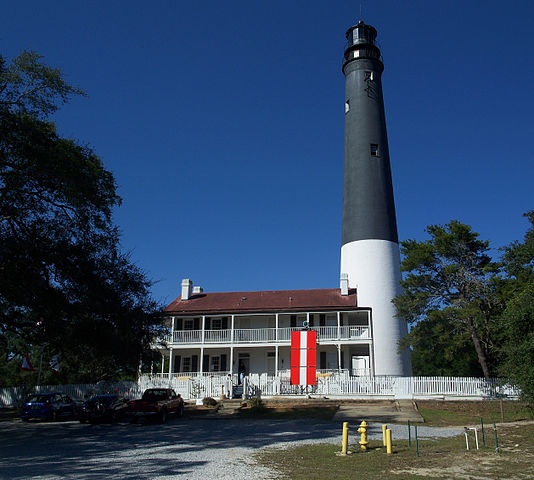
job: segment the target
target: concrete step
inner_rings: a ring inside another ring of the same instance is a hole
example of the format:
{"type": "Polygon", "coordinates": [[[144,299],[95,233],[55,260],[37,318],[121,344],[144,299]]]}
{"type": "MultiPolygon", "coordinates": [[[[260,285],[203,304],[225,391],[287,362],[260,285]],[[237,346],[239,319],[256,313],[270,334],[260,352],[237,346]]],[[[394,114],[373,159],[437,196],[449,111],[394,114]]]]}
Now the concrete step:
{"type": "Polygon", "coordinates": [[[241,399],[226,399],[221,401],[221,405],[219,407],[217,411],[217,415],[231,415],[236,414],[240,407],[241,407],[242,401],[241,399]]]}
{"type": "Polygon", "coordinates": [[[347,421],[352,423],[364,421],[374,421],[394,423],[420,422],[424,422],[423,418],[412,401],[384,401],[380,402],[366,402],[351,404],[345,404],[340,406],[334,417],[335,421],[347,421]]]}

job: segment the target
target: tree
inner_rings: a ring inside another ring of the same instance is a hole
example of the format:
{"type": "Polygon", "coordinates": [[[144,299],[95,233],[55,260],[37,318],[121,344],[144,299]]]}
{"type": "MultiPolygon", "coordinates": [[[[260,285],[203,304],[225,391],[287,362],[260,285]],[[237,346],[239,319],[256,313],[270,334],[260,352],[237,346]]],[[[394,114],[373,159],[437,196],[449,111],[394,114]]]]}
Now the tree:
{"type": "Polygon", "coordinates": [[[411,328],[409,336],[410,344],[414,347],[411,355],[412,369],[415,375],[420,376],[481,376],[482,372],[469,334],[463,330],[459,330],[456,324],[443,315],[437,310],[411,328]]]}
{"type": "Polygon", "coordinates": [[[534,209],[523,215],[530,221],[530,226],[525,235],[523,244],[515,240],[510,246],[505,248],[503,258],[505,269],[510,277],[513,281],[513,286],[520,289],[534,280],[534,209]]]}
{"type": "Polygon", "coordinates": [[[515,385],[519,387],[524,397],[530,401],[534,401],[534,210],[524,214],[529,220],[531,225],[525,236],[523,243],[515,242],[504,249],[503,262],[508,275],[508,281],[506,287],[507,305],[502,317],[499,334],[500,345],[500,353],[499,374],[515,385]]]}
{"type": "Polygon", "coordinates": [[[9,64],[0,56],[0,331],[3,340],[0,344],[5,359],[32,351],[35,363],[43,353],[47,356],[60,353],[62,368],[56,379],[90,382],[111,375],[134,375],[140,359],[159,327],[153,315],[158,307],[149,295],[150,282],[120,249],[120,235],[112,220],[112,211],[122,203],[116,192],[115,179],[92,150],[58,134],[49,117],[73,95],[83,94],[80,90],[65,83],[60,71],[46,66],[35,52],[24,52],[9,64]]]}
{"type": "MultiPolygon", "coordinates": [[[[426,229],[431,239],[422,242],[408,240],[401,243],[401,252],[403,256],[401,270],[407,273],[401,282],[404,292],[394,300],[399,316],[414,326],[405,341],[409,343],[416,352],[419,347],[428,349],[431,343],[421,334],[429,329],[434,331],[437,325],[441,330],[439,338],[441,343],[448,343],[451,351],[461,352],[465,345],[465,337],[469,338],[481,370],[485,378],[491,378],[494,349],[492,338],[496,316],[502,307],[498,295],[500,280],[498,276],[499,265],[491,260],[488,254],[489,242],[479,240],[477,235],[469,226],[453,220],[444,226],[432,225],[426,229]]],[[[427,351],[426,358],[431,358],[427,351]]]]}

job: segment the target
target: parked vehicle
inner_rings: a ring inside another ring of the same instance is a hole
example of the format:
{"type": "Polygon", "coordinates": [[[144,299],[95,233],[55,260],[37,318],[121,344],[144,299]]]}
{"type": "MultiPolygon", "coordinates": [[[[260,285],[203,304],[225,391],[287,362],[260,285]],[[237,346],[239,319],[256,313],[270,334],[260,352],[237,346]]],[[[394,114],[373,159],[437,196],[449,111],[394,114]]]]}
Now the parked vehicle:
{"type": "Polygon", "coordinates": [[[158,419],[162,423],[166,422],[168,415],[174,414],[180,417],[184,414],[184,402],[180,395],[176,393],[173,389],[163,388],[153,388],[145,390],[143,394],[142,398],[137,400],[132,400],[128,402],[128,413],[134,421],[141,417],[150,417],[158,419]]]}
{"type": "Polygon", "coordinates": [[[112,394],[104,394],[100,395],[96,395],[84,402],[83,402],[78,411],[78,418],[80,422],[88,422],[92,423],[103,422],[114,422],[124,417],[128,409],[127,399],[118,395],[112,394]]]}
{"type": "Polygon", "coordinates": [[[76,403],[66,394],[54,392],[30,395],[21,410],[20,416],[23,421],[27,421],[31,419],[48,420],[56,421],[60,419],[75,418],[77,412],[76,403]]]}

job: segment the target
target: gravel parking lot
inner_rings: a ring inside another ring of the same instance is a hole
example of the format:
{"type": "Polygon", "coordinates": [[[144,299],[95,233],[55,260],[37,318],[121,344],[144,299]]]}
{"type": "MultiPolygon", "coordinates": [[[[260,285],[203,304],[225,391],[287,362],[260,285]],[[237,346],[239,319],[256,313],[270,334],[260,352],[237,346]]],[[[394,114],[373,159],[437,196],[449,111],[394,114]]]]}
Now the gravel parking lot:
{"type": "MultiPolygon", "coordinates": [[[[283,448],[292,443],[341,442],[342,423],[304,419],[294,420],[276,420],[210,417],[173,419],[164,425],[119,423],[115,424],[90,425],[72,421],[53,423],[24,423],[19,420],[0,423],[0,480],[38,480],[72,479],[83,480],[136,478],[142,480],[201,479],[231,479],[235,480],[255,478],[270,479],[277,478],[277,473],[255,464],[251,456],[257,449],[267,447],[283,448]]],[[[460,429],[435,429],[419,426],[419,436],[447,436],[462,433],[460,429]]],[[[392,425],[393,438],[407,438],[407,426],[392,425]]],[[[381,438],[381,424],[370,423],[369,438],[381,438]]],[[[358,425],[351,425],[350,443],[356,443],[355,429],[358,425]]]]}

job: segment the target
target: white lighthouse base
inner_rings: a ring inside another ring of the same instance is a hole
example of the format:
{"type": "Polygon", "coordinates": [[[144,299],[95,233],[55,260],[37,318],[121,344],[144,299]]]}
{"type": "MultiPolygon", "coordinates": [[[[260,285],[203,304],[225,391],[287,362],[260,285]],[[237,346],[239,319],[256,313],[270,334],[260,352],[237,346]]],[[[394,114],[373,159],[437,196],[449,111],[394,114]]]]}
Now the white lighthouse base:
{"type": "Polygon", "coordinates": [[[407,332],[407,327],[405,321],[394,316],[397,312],[391,300],[401,292],[400,281],[400,255],[398,243],[385,240],[358,240],[341,246],[341,273],[348,274],[349,288],[357,288],[357,307],[371,307],[374,368],[374,375],[411,376],[411,364],[408,351],[399,352],[399,342],[407,332]]]}

